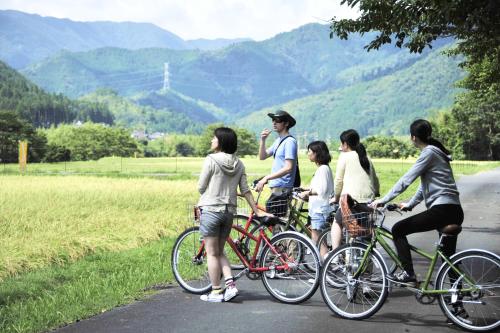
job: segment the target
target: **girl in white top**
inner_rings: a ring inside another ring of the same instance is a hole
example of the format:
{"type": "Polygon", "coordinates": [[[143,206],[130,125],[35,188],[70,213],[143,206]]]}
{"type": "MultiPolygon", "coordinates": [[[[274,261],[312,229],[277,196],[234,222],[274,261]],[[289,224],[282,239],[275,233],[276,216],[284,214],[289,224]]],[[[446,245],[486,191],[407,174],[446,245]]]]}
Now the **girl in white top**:
{"type": "MultiPolygon", "coordinates": [[[[341,143],[340,148],[342,152],[339,157],[336,170],[335,181],[335,194],[334,203],[338,203],[342,194],[348,194],[360,204],[365,205],[375,199],[379,194],[379,182],[373,165],[366,153],[364,146],[360,142],[359,134],[352,128],[341,133],[340,138],[341,143]]],[[[332,245],[332,249],[336,248],[340,245],[341,239],[342,217],[341,210],[338,208],[335,218],[335,223],[333,223],[331,229],[332,245]]]]}
{"type": "MultiPolygon", "coordinates": [[[[311,181],[310,189],[300,193],[299,196],[304,199],[309,198],[309,202],[308,209],[311,222],[312,236],[312,240],[316,243],[323,230],[327,228],[327,220],[329,215],[332,211],[332,207],[329,202],[334,190],[333,177],[332,172],[329,166],[331,158],[328,148],[325,142],[321,141],[313,141],[308,146],[308,157],[311,162],[315,163],[318,167],[311,181]]],[[[322,257],[326,255],[328,250],[325,244],[320,247],[320,253],[322,257]]]]}

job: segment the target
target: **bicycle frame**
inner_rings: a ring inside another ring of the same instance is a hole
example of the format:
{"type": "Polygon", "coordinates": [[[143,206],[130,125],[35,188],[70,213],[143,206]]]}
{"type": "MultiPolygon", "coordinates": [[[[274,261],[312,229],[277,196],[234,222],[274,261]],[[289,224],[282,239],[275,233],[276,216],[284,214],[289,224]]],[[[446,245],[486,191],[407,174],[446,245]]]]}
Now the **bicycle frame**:
{"type": "Polygon", "coordinates": [[[307,215],[301,213],[308,211],[303,209],[304,201],[294,198],[292,198],[289,203],[289,216],[286,221],[286,228],[287,230],[291,224],[296,230],[298,225],[305,234],[309,237],[311,237],[311,230],[304,224],[303,219],[305,218],[307,221],[307,215]]]}
{"type": "MultiPolygon", "coordinates": [[[[457,275],[457,282],[461,277],[470,285],[474,286],[475,284],[470,277],[465,274],[451,262],[449,258],[441,251],[439,243],[436,244],[436,250],[432,255],[410,244],[410,250],[422,256],[430,262],[425,278],[421,287],[415,289],[423,294],[430,295],[448,294],[450,290],[429,289],[429,287],[434,269],[439,257],[445,262],[442,265],[448,264],[457,275]]],[[[392,233],[381,226],[375,226],[374,232],[374,236],[368,245],[368,247],[363,256],[360,266],[354,275],[354,277],[360,276],[364,271],[368,265],[366,264],[368,256],[375,248],[375,246],[378,242],[396,264],[398,267],[402,268],[402,265],[396,253],[387,243],[384,238],[393,239],[392,233]]],[[[463,292],[473,291],[477,288],[469,288],[460,290],[463,292]]]]}
{"type": "MultiPolygon", "coordinates": [[[[272,270],[286,270],[290,268],[286,260],[288,258],[285,253],[285,258],[279,257],[282,265],[266,267],[268,266],[259,267],[257,264],[257,258],[261,244],[266,243],[262,246],[269,246],[270,250],[275,254],[279,254],[271,244],[270,240],[264,232],[265,226],[261,226],[259,230],[259,235],[256,237],[249,233],[243,227],[232,225],[232,228],[242,234],[241,238],[248,237],[256,242],[252,257],[249,261],[241,252],[229,235],[226,241],[237,256],[248,270],[250,272],[256,272],[260,273],[272,270]]],[[[198,258],[205,255],[204,253],[205,245],[205,241],[203,240],[197,253],[196,257],[198,258]]],[[[248,226],[249,225],[252,217],[252,214],[247,221],[248,226]]]]}

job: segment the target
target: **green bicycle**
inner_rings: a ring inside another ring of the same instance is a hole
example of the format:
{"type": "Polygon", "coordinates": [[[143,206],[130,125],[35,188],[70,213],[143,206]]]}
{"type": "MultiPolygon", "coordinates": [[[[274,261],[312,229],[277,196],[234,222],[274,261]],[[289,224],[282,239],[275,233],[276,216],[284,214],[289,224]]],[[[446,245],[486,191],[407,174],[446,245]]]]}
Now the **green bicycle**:
{"type": "MultiPolygon", "coordinates": [[[[459,225],[448,225],[440,230],[441,236],[435,251],[431,254],[412,246],[412,250],[431,262],[425,278],[416,288],[405,287],[414,292],[418,301],[423,304],[431,304],[437,299],[443,313],[451,322],[466,330],[475,331],[490,331],[498,329],[500,325],[500,258],[497,254],[481,249],[470,249],[459,252],[450,257],[443,254],[441,242],[443,238],[456,235],[462,230],[459,225]],[[431,280],[438,258],[444,260],[437,272],[433,288],[431,280]]],[[[367,243],[352,242],[339,247],[329,254],[321,268],[320,277],[321,293],[326,304],[333,312],[341,317],[351,319],[365,319],[375,314],[382,306],[388,295],[389,280],[387,279],[388,269],[386,262],[376,247],[378,243],[400,269],[401,263],[396,253],[388,244],[386,240],[392,238],[391,232],[383,227],[384,210],[397,210],[396,205],[387,205],[375,211],[375,219],[379,221],[373,224],[371,241],[367,243]]]]}

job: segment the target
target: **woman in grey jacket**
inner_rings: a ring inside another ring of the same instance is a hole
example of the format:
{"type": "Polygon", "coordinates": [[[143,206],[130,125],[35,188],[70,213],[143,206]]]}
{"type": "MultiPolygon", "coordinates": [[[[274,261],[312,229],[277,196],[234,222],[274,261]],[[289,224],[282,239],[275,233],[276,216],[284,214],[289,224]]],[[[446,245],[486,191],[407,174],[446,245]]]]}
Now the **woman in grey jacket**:
{"type": "Polygon", "coordinates": [[[247,184],[244,164],[235,155],[237,148],[237,134],[230,128],[221,127],[214,130],[214,136],[211,142],[211,150],[215,152],[207,156],[198,183],[198,188],[201,195],[198,204],[201,210],[200,227],[200,232],[204,238],[207,257],[208,271],[212,286],[212,292],[199,298],[204,301],[215,302],[229,301],[237,295],[238,291],[234,283],[229,262],[223,251],[225,242],[231,230],[233,215],[236,211],[237,201],[237,186],[245,197],[255,214],[261,216],[270,214],[258,212],[253,196],[247,184]],[[225,289],[223,294],[220,281],[221,271],[225,279],[225,289]]]}
{"type": "MultiPolygon", "coordinates": [[[[461,225],[464,217],[463,212],[459,199],[459,195],[450,164],[451,158],[447,149],[437,140],[432,137],[432,127],[428,121],[420,119],[413,122],[410,127],[411,140],[416,147],[422,150],[420,156],[412,167],[393,187],[386,196],[372,203],[371,208],[387,203],[404,191],[416,178],[420,177],[421,185],[409,202],[398,204],[404,210],[410,210],[424,199],[427,210],[398,222],[393,226],[392,231],[396,248],[404,270],[388,278],[399,283],[411,286],[417,285],[409,246],[406,236],[413,233],[435,230],[450,224],[456,224],[461,225]]],[[[448,257],[455,253],[457,240],[457,235],[443,239],[443,251],[448,257]]]]}

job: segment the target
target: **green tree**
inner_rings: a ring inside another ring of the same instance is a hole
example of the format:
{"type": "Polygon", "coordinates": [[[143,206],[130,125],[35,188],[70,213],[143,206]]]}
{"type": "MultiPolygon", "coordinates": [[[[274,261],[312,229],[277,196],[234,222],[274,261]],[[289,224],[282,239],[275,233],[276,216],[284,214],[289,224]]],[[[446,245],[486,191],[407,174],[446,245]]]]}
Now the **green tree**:
{"type": "Polygon", "coordinates": [[[108,156],[119,156],[128,157],[133,155],[138,149],[138,144],[130,135],[129,131],[122,128],[116,128],[107,126],[100,124],[86,123],[80,126],[66,125],[61,125],[57,128],[53,127],[44,131],[50,145],[61,147],[70,151],[70,159],[74,161],[79,160],[96,160],[108,156]]]}
{"type": "Polygon", "coordinates": [[[192,156],[194,152],[194,148],[189,143],[185,142],[178,142],[180,143],[176,144],[175,149],[176,153],[181,156],[192,156]]]}
{"type": "Polygon", "coordinates": [[[460,129],[459,122],[455,120],[454,114],[449,110],[440,110],[428,120],[431,122],[433,129],[433,136],[442,142],[445,147],[451,151],[453,159],[457,160],[463,159],[466,157],[463,150],[463,136],[460,129]]]}
{"type": "Polygon", "coordinates": [[[458,137],[453,140],[462,144],[461,150],[466,158],[481,159],[498,159],[500,155],[500,129],[498,113],[500,102],[500,2],[496,0],[422,0],[418,1],[408,0],[395,1],[391,0],[344,0],[340,3],[353,7],[359,6],[360,16],[356,19],[332,20],[331,29],[331,36],[336,35],[343,39],[347,39],[350,33],[357,32],[362,34],[372,30],[379,31],[378,35],[365,47],[369,50],[379,48],[384,44],[389,44],[394,41],[396,46],[409,48],[410,52],[421,52],[426,47],[431,47],[435,40],[442,37],[453,37],[457,39],[457,47],[448,53],[466,55],[461,65],[470,73],[459,85],[468,90],[458,97],[452,110],[452,117],[455,122],[458,137]]]}
{"type": "Polygon", "coordinates": [[[407,158],[417,154],[416,148],[408,141],[404,141],[393,137],[385,136],[371,136],[364,139],[363,142],[369,155],[375,158],[392,158],[396,159],[403,158],[407,158]]]}
{"type": "Polygon", "coordinates": [[[459,41],[459,51],[473,58],[482,58],[489,54],[496,54],[494,48],[498,45],[500,33],[500,3],[496,0],[416,0],[342,0],[340,4],[346,4],[351,8],[359,7],[360,15],[357,19],[332,20],[331,29],[331,38],[334,34],[343,39],[347,39],[349,33],[358,32],[363,34],[369,31],[379,31],[378,35],[365,47],[369,50],[377,49],[384,44],[395,42],[396,46],[409,48],[411,52],[421,52],[426,47],[431,47],[432,42],[441,37],[456,37],[459,41]]]}
{"type": "Polygon", "coordinates": [[[39,135],[31,124],[20,117],[17,113],[10,111],[0,111],[0,159],[5,163],[15,163],[18,161],[19,141],[24,140],[28,141],[28,162],[39,162],[43,157],[45,153],[45,148],[47,141],[43,135],[39,135]]]}
{"type": "Polygon", "coordinates": [[[238,138],[238,145],[237,154],[240,156],[254,155],[256,156],[258,152],[259,145],[256,138],[255,134],[246,129],[242,128],[234,128],[238,138]]]}

